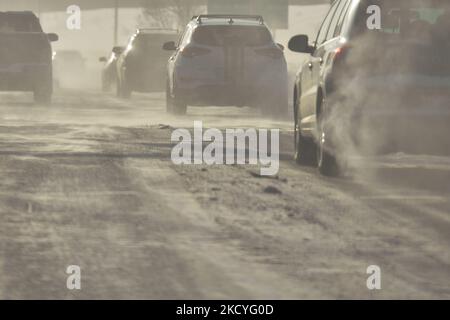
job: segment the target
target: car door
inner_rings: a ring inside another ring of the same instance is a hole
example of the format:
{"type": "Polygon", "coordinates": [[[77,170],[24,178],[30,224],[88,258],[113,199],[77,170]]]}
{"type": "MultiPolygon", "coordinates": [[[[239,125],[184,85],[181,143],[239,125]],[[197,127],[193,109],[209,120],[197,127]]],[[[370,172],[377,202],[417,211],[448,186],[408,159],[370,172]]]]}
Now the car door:
{"type": "Polygon", "coordinates": [[[318,91],[320,87],[320,72],[324,61],[325,49],[324,43],[326,42],[330,26],[331,23],[342,1],[338,1],[334,2],[323,22],[315,42],[315,49],[313,53],[306,61],[302,68],[301,83],[300,114],[301,115],[300,124],[302,131],[308,134],[312,134],[316,127],[316,111],[318,91]]]}

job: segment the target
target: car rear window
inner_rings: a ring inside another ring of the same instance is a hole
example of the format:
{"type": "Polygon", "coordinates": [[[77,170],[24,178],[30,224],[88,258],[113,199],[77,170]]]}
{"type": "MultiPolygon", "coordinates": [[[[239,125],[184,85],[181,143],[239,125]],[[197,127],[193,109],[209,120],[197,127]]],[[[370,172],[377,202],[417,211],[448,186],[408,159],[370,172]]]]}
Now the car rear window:
{"type": "Polygon", "coordinates": [[[273,42],[271,34],[267,28],[260,26],[204,26],[197,27],[193,35],[193,41],[198,44],[212,46],[222,46],[234,44],[249,46],[263,46],[273,42]]]}
{"type": "Polygon", "coordinates": [[[0,32],[42,32],[42,29],[37,18],[31,15],[9,14],[4,13],[0,13],[0,32]]]}
{"type": "Polygon", "coordinates": [[[138,35],[135,40],[134,45],[139,48],[141,48],[145,50],[161,50],[162,47],[165,42],[172,41],[177,41],[178,39],[178,35],[174,34],[141,34],[143,35],[138,35]]]}

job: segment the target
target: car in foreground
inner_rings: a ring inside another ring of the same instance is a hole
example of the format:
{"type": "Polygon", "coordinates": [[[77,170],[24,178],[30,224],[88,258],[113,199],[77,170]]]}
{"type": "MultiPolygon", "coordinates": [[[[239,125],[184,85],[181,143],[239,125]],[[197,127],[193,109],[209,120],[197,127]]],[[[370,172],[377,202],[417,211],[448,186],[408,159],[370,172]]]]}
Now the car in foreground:
{"type": "Polygon", "coordinates": [[[407,151],[418,151],[431,145],[448,141],[450,117],[450,44],[448,34],[450,27],[450,5],[448,1],[436,0],[336,0],[332,5],[312,46],[306,35],[294,36],[288,44],[292,51],[309,54],[297,76],[294,90],[295,158],[299,164],[316,164],[322,174],[332,176],[340,175],[350,155],[396,151],[405,147],[407,151]]]}
{"type": "Polygon", "coordinates": [[[117,85],[117,61],[121,54],[125,51],[125,47],[117,46],[113,48],[109,58],[105,57],[100,57],[99,60],[100,62],[104,63],[101,79],[102,83],[102,88],[103,92],[108,92],[112,88],[117,85]]]}
{"type": "Polygon", "coordinates": [[[164,43],[178,38],[178,31],[174,30],[160,29],[138,29],[135,34],[131,37],[125,50],[118,59],[117,64],[117,95],[122,98],[129,99],[133,91],[138,92],[162,92],[165,88],[165,66],[170,55],[161,49],[164,43]]]}
{"type": "Polygon", "coordinates": [[[59,36],[52,33],[48,34],[43,32],[38,18],[31,12],[26,11],[24,12],[0,12],[0,91],[30,91],[34,93],[34,99],[36,103],[42,103],[46,104],[51,102],[53,87],[52,50],[50,42],[57,41],[59,36]]]}
{"type": "Polygon", "coordinates": [[[284,56],[283,47],[275,42],[269,29],[261,16],[235,15],[200,15],[192,19],[178,43],[168,41],[163,48],[174,52],[168,63],[166,97],[167,95],[167,112],[178,114],[185,114],[188,106],[249,106],[262,109],[264,114],[274,115],[284,113],[287,109],[287,98],[288,94],[287,83],[287,64],[284,56]]]}

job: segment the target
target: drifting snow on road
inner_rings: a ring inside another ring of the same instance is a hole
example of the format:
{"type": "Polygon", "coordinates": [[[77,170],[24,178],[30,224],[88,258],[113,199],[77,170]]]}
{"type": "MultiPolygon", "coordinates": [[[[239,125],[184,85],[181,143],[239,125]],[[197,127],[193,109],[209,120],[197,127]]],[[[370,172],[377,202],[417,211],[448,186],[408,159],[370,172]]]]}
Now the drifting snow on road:
{"type": "Polygon", "coordinates": [[[394,155],[366,161],[353,176],[340,179],[327,179],[319,176],[314,169],[296,166],[293,161],[292,123],[259,118],[252,109],[193,108],[187,117],[166,116],[163,95],[137,95],[127,102],[94,92],[59,92],[52,107],[41,107],[30,104],[27,95],[2,94],[0,98],[0,168],[2,179],[0,186],[0,299],[72,298],[79,299],[141,298],[160,299],[232,298],[236,299],[375,298],[450,298],[450,258],[450,159],[441,157],[394,155]],[[170,139],[174,128],[192,128],[194,121],[201,119],[206,127],[223,128],[280,128],[280,170],[278,176],[266,177],[259,175],[259,167],[242,165],[221,166],[193,165],[178,166],[171,163],[170,155],[174,144],[170,139]],[[71,265],[81,266],[81,291],[66,289],[66,268],[71,265]],[[371,264],[381,268],[381,290],[368,291],[366,270],[371,264]]]}

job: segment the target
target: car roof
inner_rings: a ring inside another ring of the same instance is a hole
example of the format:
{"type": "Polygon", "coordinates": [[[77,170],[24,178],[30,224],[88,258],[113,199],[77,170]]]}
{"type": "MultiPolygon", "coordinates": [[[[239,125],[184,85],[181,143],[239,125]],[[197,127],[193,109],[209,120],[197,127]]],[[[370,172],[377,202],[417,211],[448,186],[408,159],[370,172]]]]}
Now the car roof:
{"type": "Polygon", "coordinates": [[[224,14],[222,15],[201,15],[193,17],[190,23],[194,25],[211,26],[225,26],[229,25],[248,26],[260,26],[267,27],[264,22],[263,16],[257,15],[242,15],[224,14]]]}
{"type": "Polygon", "coordinates": [[[0,14],[9,15],[17,15],[32,16],[36,17],[36,15],[31,11],[0,11],[0,14]]]}
{"type": "Polygon", "coordinates": [[[151,35],[155,34],[157,35],[161,34],[166,35],[175,35],[179,33],[179,31],[174,29],[153,28],[152,28],[140,28],[136,30],[136,36],[137,34],[142,35],[151,35]]]}

